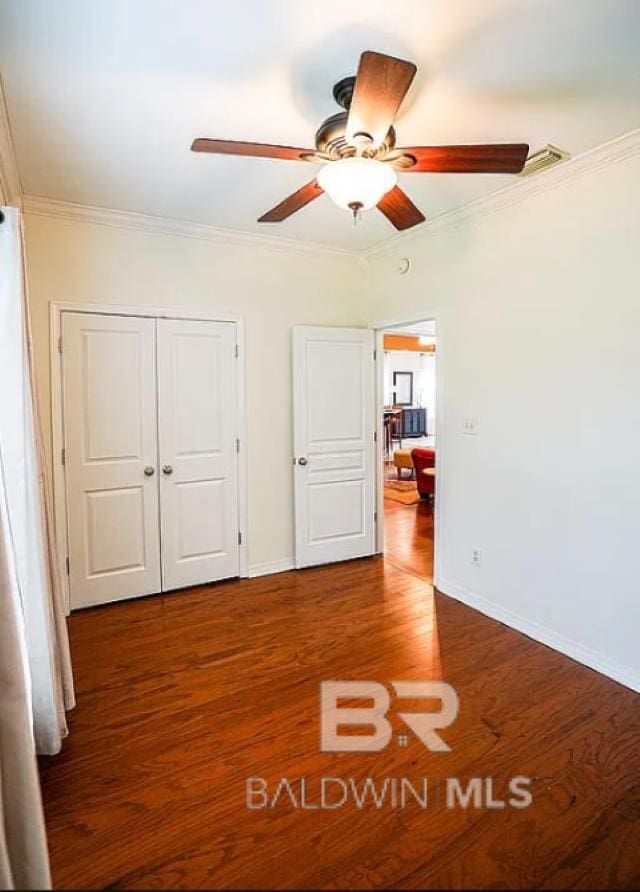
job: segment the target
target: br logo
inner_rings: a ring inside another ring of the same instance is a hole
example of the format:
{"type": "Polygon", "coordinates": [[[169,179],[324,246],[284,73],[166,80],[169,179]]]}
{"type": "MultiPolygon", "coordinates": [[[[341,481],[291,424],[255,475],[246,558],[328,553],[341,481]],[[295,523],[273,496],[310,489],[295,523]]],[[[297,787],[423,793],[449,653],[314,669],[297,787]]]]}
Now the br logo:
{"type": "MultiPolygon", "coordinates": [[[[375,752],[383,750],[390,742],[393,731],[387,716],[391,705],[390,693],[382,683],[363,681],[325,681],[320,684],[320,726],[321,750],[325,752],[375,752]],[[370,734],[339,734],[339,728],[369,726],[372,730],[370,734]],[[365,707],[340,706],[338,702],[353,699],[373,701],[373,705],[365,707]]],[[[452,686],[442,681],[401,681],[390,683],[397,699],[414,700],[439,700],[440,709],[425,711],[397,712],[398,717],[406,724],[429,750],[436,752],[447,752],[451,749],[439,735],[436,730],[448,727],[457,717],[459,706],[457,694],[452,686]]]]}

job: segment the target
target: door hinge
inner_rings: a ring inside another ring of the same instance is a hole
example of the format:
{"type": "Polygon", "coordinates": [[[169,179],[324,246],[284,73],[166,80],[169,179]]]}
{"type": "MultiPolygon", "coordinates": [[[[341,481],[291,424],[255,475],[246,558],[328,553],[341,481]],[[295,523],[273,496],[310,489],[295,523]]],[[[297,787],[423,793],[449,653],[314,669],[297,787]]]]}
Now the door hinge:
{"type": "Polygon", "coordinates": [[[66,463],[66,449],[62,447],[61,454],[61,464],[64,466],[66,463]]]}
{"type": "Polygon", "coordinates": [[[238,544],[241,545],[242,545],[242,534],[239,530],[238,535],[238,544]]]}
{"type": "Polygon", "coordinates": [[[67,575],[70,575],[70,561],[68,555],[66,558],[66,571],[67,575]]]}
{"type": "Polygon", "coordinates": [[[62,336],[59,336],[58,339],[58,351],[61,355],[63,351],[62,346],[62,336]]]}
{"type": "Polygon", "coordinates": [[[378,519],[378,513],[376,512],[374,512],[374,523],[377,523],[378,519]]]}
{"type": "Polygon", "coordinates": [[[373,356],[374,362],[377,358],[377,349],[374,348],[373,352],[373,356]]]}
{"type": "Polygon", "coordinates": [[[235,344],[235,358],[239,358],[239,345],[237,344],[235,344]]]}
{"type": "Polygon", "coordinates": [[[236,438],[236,452],[239,453],[240,453],[240,439],[238,438],[236,438]]]}
{"type": "Polygon", "coordinates": [[[374,431],[374,437],[373,435],[374,442],[378,443],[377,442],[377,431],[374,431]]]}

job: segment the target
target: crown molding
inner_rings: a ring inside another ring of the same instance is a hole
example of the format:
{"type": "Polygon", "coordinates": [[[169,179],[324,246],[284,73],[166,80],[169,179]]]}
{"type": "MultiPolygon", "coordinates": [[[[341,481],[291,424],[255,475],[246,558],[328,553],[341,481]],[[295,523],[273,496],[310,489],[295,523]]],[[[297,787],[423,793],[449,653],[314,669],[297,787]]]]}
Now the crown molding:
{"type": "Polygon", "coordinates": [[[367,261],[381,257],[420,238],[427,238],[449,228],[454,228],[525,201],[532,197],[640,153],[640,127],[573,157],[529,178],[519,179],[507,186],[451,211],[435,217],[422,226],[394,236],[362,252],[360,256],[367,261]]]}
{"type": "Polygon", "coordinates": [[[22,198],[22,206],[25,213],[74,221],[201,240],[232,246],[250,246],[268,251],[347,257],[356,260],[359,256],[356,252],[309,242],[217,227],[212,225],[140,213],[78,204],[25,193],[22,198]]]}
{"type": "Polygon", "coordinates": [[[5,99],[5,95],[2,80],[0,75],[0,203],[13,206],[21,206],[22,189],[11,130],[5,99]]]}
{"type": "MultiPolygon", "coordinates": [[[[320,244],[258,233],[241,232],[205,224],[133,212],[77,204],[30,194],[22,195],[22,209],[29,214],[202,240],[230,246],[243,245],[270,251],[321,256],[348,257],[364,269],[370,261],[383,256],[420,238],[427,238],[441,231],[463,225],[525,201],[534,196],[640,153],[640,127],[578,155],[530,178],[518,179],[508,186],[432,219],[422,226],[394,236],[368,249],[358,251],[331,247],[320,244]]],[[[4,105],[0,109],[5,125],[0,120],[0,175],[8,169],[7,183],[12,183],[13,203],[20,203],[19,179],[4,105]]]]}

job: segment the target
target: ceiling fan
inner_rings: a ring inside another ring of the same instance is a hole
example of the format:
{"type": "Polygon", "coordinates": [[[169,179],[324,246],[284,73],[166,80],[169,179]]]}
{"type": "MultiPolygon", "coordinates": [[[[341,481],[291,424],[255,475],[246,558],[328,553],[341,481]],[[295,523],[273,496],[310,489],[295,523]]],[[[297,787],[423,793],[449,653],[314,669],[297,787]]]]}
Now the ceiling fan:
{"type": "Polygon", "coordinates": [[[362,210],[376,206],[398,230],[407,229],[424,221],[425,217],[397,184],[397,173],[519,173],[523,168],[529,148],[525,143],[511,144],[397,147],[393,121],[416,73],[416,66],[412,63],[372,51],[364,51],[361,56],[356,77],[346,77],[334,85],[333,97],[344,110],[322,121],[315,138],[316,150],[269,144],[200,138],[195,139],[191,147],[192,151],[319,163],[324,165],[318,175],[258,219],[260,223],[280,223],[326,191],[337,205],[352,212],[355,221],[362,210]]]}

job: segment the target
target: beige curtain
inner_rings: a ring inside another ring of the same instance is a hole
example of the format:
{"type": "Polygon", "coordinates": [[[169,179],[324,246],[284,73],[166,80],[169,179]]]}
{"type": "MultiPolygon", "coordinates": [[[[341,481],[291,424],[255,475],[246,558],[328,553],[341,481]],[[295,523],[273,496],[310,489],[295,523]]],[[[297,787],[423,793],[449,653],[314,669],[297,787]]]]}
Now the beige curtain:
{"type": "Polygon", "coordinates": [[[9,523],[4,468],[0,460],[0,889],[48,889],[51,885],[32,726],[30,686],[23,619],[9,523]]]}
{"type": "Polygon", "coordinates": [[[48,708],[44,714],[34,713],[34,728],[38,752],[44,754],[55,754],[60,750],[63,738],[68,734],[65,712],[76,706],[66,619],[66,612],[57,559],[53,507],[53,498],[46,471],[46,459],[40,417],[29,309],[28,304],[26,262],[22,224],[20,218],[20,252],[23,286],[21,290],[24,345],[29,384],[27,388],[30,398],[33,441],[33,470],[38,482],[33,501],[37,508],[40,529],[39,536],[43,554],[44,576],[43,620],[50,653],[49,665],[44,670],[51,675],[53,709],[48,708]]]}
{"type": "Polygon", "coordinates": [[[45,474],[44,451],[38,418],[26,293],[24,254],[20,211],[3,207],[4,221],[0,223],[0,515],[0,776],[0,888],[45,888],[49,885],[48,862],[40,802],[35,753],[57,754],[67,733],[65,711],[75,705],[64,607],[57,569],[51,502],[45,474]]]}
{"type": "Polygon", "coordinates": [[[0,380],[2,384],[2,398],[0,402],[0,449],[4,461],[8,520],[12,536],[17,579],[24,621],[31,690],[34,731],[38,753],[57,754],[67,731],[65,711],[74,705],[73,689],[64,608],[55,558],[55,546],[50,499],[45,478],[44,451],[37,414],[27,303],[21,214],[17,209],[5,208],[5,221],[0,226],[0,380]]]}

